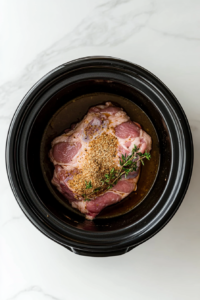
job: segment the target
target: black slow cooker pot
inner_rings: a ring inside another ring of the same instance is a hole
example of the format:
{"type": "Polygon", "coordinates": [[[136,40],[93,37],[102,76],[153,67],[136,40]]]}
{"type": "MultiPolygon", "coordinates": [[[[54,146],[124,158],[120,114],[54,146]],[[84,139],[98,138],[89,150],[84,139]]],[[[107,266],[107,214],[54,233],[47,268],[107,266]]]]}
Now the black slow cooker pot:
{"type": "Polygon", "coordinates": [[[193,163],[193,147],[191,131],[187,119],[183,110],[175,97],[165,85],[150,72],[139,66],[122,60],[109,57],[86,57],[62,65],[51,71],[36,83],[25,96],[14,114],[8,133],[6,149],[6,158],[7,172],[11,187],[18,203],[29,220],[43,233],[50,238],[76,254],[92,256],[108,256],[124,254],[153,236],[167,224],[179,207],[185,195],[191,178],[193,163]],[[43,133],[50,119],[66,102],[85,94],[103,92],[122,96],[132,101],[140,107],[149,118],[156,129],[159,141],[160,157],[160,164],[158,174],[153,186],[144,200],[137,207],[125,214],[112,218],[106,218],[88,221],[78,214],[64,206],[54,197],[44,179],[40,162],[40,147],[43,133]]]}

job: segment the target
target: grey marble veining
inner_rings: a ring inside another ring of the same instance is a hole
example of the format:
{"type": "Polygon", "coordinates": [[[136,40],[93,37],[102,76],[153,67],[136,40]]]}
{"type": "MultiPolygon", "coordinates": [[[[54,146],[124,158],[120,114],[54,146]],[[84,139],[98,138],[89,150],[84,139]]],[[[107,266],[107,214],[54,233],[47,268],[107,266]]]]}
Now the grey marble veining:
{"type": "Polygon", "coordinates": [[[33,299],[38,299],[41,295],[44,298],[48,299],[57,300],[61,300],[61,298],[58,298],[53,296],[49,294],[44,292],[39,286],[32,286],[28,288],[26,288],[20,291],[16,294],[10,298],[7,299],[9,300],[18,299],[24,297],[24,299],[28,299],[30,296],[33,299]],[[39,297],[38,295],[39,293],[39,297]]]}
{"type": "Polygon", "coordinates": [[[0,87],[0,92],[1,118],[7,118],[10,120],[16,105],[14,100],[17,99],[16,95],[19,94],[23,96],[35,81],[47,72],[56,66],[66,61],[66,54],[67,52],[79,47],[112,46],[116,46],[122,43],[140,31],[147,23],[153,12],[154,12],[152,3],[147,4],[144,10],[143,6],[136,7],[131,4],[131,0],[127,1],[117,1],[113,0],[104,4],[97,6],[90,14],[85,16],[80,22],[75,29],[61,39],[55,42],[52,46],[41,53],[28,65],[21,76],[15,80],[7,83],[0,87]],[[128,6],[122,14],[119,14],[118,9],[125,4],[128,6]],[[12,105],[13,111],[11,108],[12,105]]]}
{"type": "MultiPolygon", "coordinates": [[[[125,299],[199,300],[200,296],[199,280],[200,276],[200,246],[199,233],[200,223],[199,219],[200,209],[199,187],[200,151],[200,87],[199,83],[200,73],[200,20],[199,16],[200,4],[198,0],[187,1],[129,0],[96,0],[92,3],[88,0],[83,0],[85,6],[77,2],[59,0],[56,9],[57,18],[64,15],[63,10],[73,13],[67,15],[71,22],[69,27],[58,25],[61,38],[57,38],[56,31],[49,31],[45,50],[39,47],[39,39],[36,33],[31,38],[35,40],[36,46],[31,49],[31,58],[28,64],[13,75],[12,67],[9,63],[10,57],[5,55],[9,47],[13,47],[13,55],[23,65],[23,57],[20,52],[26,53],[24,36],[36,23],[30,23],[28,17],[31,13],[26,0],[19,0],[18,4],[19,8],[12,15],[12,1],[3,1],[2,10],[7,12],[2,20],[0,32],[0,41],[7,38],[6,27],[22,24],[18,37],[22,45],[16,52],[12,42],[12,35],[2,47],[2,52],[8,63],[1,68],[0,75],[10,69],[10,79],[0,85],[0,133],[2,144],[0,151],[1,190],[0,209],[0,300],[14,299],[18,300],[51,299],[59,300],[68,299],[125,299]],[[124,256],[101,259],[89,258],[77,256],[43,236],[27,219],[17,205],[8,183],[4,161],[7,130],[14,112],[23,97],[33,84],[52,69],[70,60],[91,55],[104,55],[118,57],[142,65],[160,78],[175,94],[187,114],[193,135],[195,154],[193,177],[190,186],[183,203],[172,221],[155,237],[124,256]]],[[[54,7],[54,0],[36,0],[30,3],[43,12],[43,20],[36,17],[34,22],[40,22],[41,31],[47,24],[51,27],[52,18],[48,11],[48,7],[54,7]]]]}

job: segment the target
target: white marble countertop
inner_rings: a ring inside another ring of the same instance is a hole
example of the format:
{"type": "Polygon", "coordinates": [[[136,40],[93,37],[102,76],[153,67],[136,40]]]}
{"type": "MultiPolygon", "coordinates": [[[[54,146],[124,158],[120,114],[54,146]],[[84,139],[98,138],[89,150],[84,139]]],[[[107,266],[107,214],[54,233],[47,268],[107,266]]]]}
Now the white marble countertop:
{"type": "Polygon", "coordinates": [[[0,0],[0,115],[0,134],[2,145],[0,152],[1,197],[0,204],[0,300],[34,300],[47,299],[62,300],[66,299],[81,300],[99,299],[176,300],[200,300],[200,198],[199,194],[200,158],[200,19],[200,0],[169,0],[165,1],[131,0],[36,0],[32,1],[20,0],[0,0]],[[175,94],[187,114],[193,134],[195,153],[194,169],[190,187],[180,208],[168,225],[152,239],[123,256],[106,258],[94,258],[77,256],[44,236],[29,222],[20,209],[10,189],[7,178],[4,159],[6,135],[10,121],[15,110],[24,95],[37,80],[54,67],[73,59],[91,55],[107,55],[129,60],[146,68],[159,77],[175,94]]]}

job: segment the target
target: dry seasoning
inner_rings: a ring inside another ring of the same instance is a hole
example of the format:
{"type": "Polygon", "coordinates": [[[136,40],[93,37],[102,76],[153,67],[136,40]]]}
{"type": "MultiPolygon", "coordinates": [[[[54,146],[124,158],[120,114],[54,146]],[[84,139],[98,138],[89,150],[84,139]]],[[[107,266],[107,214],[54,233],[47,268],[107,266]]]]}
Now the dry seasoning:
{"type": "Polygon", "coordinates": [[[104,133],[99,136],[95,138],[89,142],[89,147],[85,150],[86,154],[84,159],[80,173],[73,176],[73,179],[68,181],[69,187],[73,189],[79,195],[86,194],[90,194],[97,188],[102,185],[101,181],[105,174],[108,174],[114,167],[116,171],[119,168],[117,162],[118,161],[116,158],[118,141],[116,137],[111,134],[104,133]],[[91,182],[92,189],[86,190],[86,182],[91,182]]]}
{"type": "MultiPolygon", "coordinates": [[[[122,177],[123,176],[126,178],[128,174],[132,172],[136,172],[138,168],[138,162],[141,162],[144,166],[144,160],[145,158],[149,160],[151,157],[150,153],[146,152],[144,153],[138,152],[139,148],[135,145],[133,149],[132,150],[130,155],[123,155],[123,153],[120,160],[120,166],[121,166],[120,170],[115,170],[113,167],[109,173],[105,174],[105,178],[102,178],[101,183],[102,181],[102,185],[98,187],[98,188],[93,191],[96,193],[90,193],[89,195],[83,194],[83,197],[85,201],[90,201],[90,197],[94,197],[99,193],[106,192],[104,191],[108,190],[117,184],[117,183],[122,177]]],[[[89,182],[85,181],[86,185],[85,190],[93,188],[90,180],[89,182]]]]}

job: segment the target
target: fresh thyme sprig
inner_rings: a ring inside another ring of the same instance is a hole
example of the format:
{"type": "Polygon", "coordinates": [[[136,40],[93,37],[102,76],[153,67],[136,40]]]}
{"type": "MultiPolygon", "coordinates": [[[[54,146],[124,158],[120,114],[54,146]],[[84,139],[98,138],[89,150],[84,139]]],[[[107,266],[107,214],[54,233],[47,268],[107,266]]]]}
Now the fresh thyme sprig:
{"type": "MultiPolygon", "coordinates": [[[[116,185],[124,174],[125,178],[127,177],[130,172],[137,171],[137,164],[140,160],[143,166],[144,164],[144,159],[150,160],[151,156],[150,153],[149,153],[145,151],[145,153],[138,152],[139,148],[135,145],[130,155],[123,155],[122,153],[122,156],[120,160],[120,166],[121,166],[120,170],[116,171],[113,167],[109,173],[104,175],[104,178],[101,179],[101,183],[102,183],[100,187],[96,188],[90,193],[86,195],[86,193],[82,195],[85,201],[90,201],[89,197],[87,196],[93,197],[94,195],[95,197],[98,192],[102,192],[111,188],[115,185],[116,185]]],[[[88,189],[92,188],[92,185],[90,180],[88,184],[85,180],[86,185],[86,189],[88,189]]]]}

